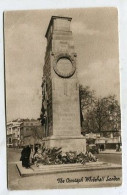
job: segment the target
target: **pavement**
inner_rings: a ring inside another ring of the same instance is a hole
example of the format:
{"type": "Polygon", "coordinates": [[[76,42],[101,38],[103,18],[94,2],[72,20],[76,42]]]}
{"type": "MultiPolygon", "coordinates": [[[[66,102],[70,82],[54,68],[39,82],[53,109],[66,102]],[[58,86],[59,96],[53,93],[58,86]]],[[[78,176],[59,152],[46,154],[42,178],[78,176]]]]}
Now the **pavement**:
{"type": "Polygon", "coordinates": [[[122,154],[122,151],[116,152],[118,151],[114,150],[108,149],[110,150],[107,149],[103,151],[98,152],[101,154],[122,154]]]}

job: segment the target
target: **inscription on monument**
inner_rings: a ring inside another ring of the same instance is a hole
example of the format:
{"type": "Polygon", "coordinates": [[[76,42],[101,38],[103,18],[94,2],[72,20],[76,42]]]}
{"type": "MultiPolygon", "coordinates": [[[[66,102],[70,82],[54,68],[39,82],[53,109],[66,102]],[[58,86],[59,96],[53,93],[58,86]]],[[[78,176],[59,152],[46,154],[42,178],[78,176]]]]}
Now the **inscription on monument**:
{"type": "Polygon", "coordinates": [[[78,92],[76,89],[76,80],[74,79],[54,79],[55,86],[57,86],[59,90],[55,91],[54,91],[53,95],[54,99],[54,105],[53,107],[54,113],[53,117],[55,122],[54,127],[56,133],[57,131],[57,135],[75,135],[75,136],[80,133],[80,119],[78,114],[77,114],[79,111],[79,105],[76,103],[79,102],[78,96],[78,92]]]}

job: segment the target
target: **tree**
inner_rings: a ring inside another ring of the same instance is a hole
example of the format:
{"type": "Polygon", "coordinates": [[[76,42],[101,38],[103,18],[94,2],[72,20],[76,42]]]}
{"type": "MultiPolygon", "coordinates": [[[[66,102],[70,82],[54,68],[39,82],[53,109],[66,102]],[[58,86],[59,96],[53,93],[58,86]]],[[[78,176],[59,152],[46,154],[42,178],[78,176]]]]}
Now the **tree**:
{"type": "Polygon", "coordinates": [[[82,111],[87,108],[95,102],[95,92],[93,90],[91,91],[89,86],[83,87],[81,84],[79,87],[79,92],[81,104],[81,109],[82,111]]]}
{"type": "Polygon", "coordinates": [[[95,92],[90,90],[90,87],[86,86],[87,87],[83,87],[81,84],[79,87],[80,106],[80,111],[81,125],[83,129],[84,117],[84,116],[88,110],[89,110],[93,107],[95,100],[95,92]]]}
{"type": "Polygon", "coordinates": [[[88,132],[97,132],[112,131],[119,131],[120,129],[121,120],[120,119],[120,107],[117,100],[116,101],[115,96],[107,96],[109,97],[99,98],[94,101],[94,105],[91,108],[86,110],[86,112],[84,116],[84,123],[83,121],[84,126],[83,126],[87,133],[88,132]]]}

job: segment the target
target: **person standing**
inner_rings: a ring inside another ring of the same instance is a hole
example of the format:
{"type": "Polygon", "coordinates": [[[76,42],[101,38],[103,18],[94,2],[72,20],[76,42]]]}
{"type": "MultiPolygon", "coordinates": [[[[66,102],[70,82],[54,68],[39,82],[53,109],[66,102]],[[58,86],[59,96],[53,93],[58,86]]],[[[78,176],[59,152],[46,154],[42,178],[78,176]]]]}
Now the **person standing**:
{"type": "Polygon", "coordinates": [[[25,156],[25,166],[26,168],[30,168],[30,159],[31,149],[29,145],[26,147],[25,156]]]}
{"type": "Polygon", "coordinates": [[[21,152],[21,156],[20,161],[22,161],[22,166],[25,167],[25,156],[26,150],[26,146],[24,144],[22,151],[21,152]]]}
{"type": "Polygon", "coordinates": [[[30,147],[31,151],[30,156],[30,165],[32,165],[34,160],[34,155],[35,151],[34,150],[34,146],[32,144],[30,147]]]}
{"type": "Polygon", "coordinates": [[[20,159],[22,162],[22,166],[26,168],[30,168],[30,159],[31,147],[30,149],[29,145],[26,146],[25,145],[21,153],[21,158],[20,159]]]}

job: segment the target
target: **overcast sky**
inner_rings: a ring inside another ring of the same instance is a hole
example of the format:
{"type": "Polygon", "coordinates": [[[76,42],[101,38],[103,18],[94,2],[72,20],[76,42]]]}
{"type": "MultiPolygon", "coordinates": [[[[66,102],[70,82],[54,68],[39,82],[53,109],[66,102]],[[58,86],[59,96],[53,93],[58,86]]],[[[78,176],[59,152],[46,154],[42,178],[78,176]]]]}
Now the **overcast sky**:
{"type": "Polygon", "coordinates": [[[62,10],[18,11],[6,12],[4,16],[5,44],[5,59],[6,81],[6,91],[7,119],[8,121],[16,118],[35,118],[39,117],[41,108],[41,84],[42,80],[44,59],[46,47],[46,42],[45,35],[50,19],[52,15],[67,16],[72,17],[71,28],[73,35],[78,62],[77,65],[79,82],[85,86],[88,85],[91,89],[96,91],[96,95],[101,97],[115,94],[117,99],[119,100],[119,67],[118,44],[118,25],[117,10],[114,8],[90,8],[88,9],[78,9],[62,10]]]}

